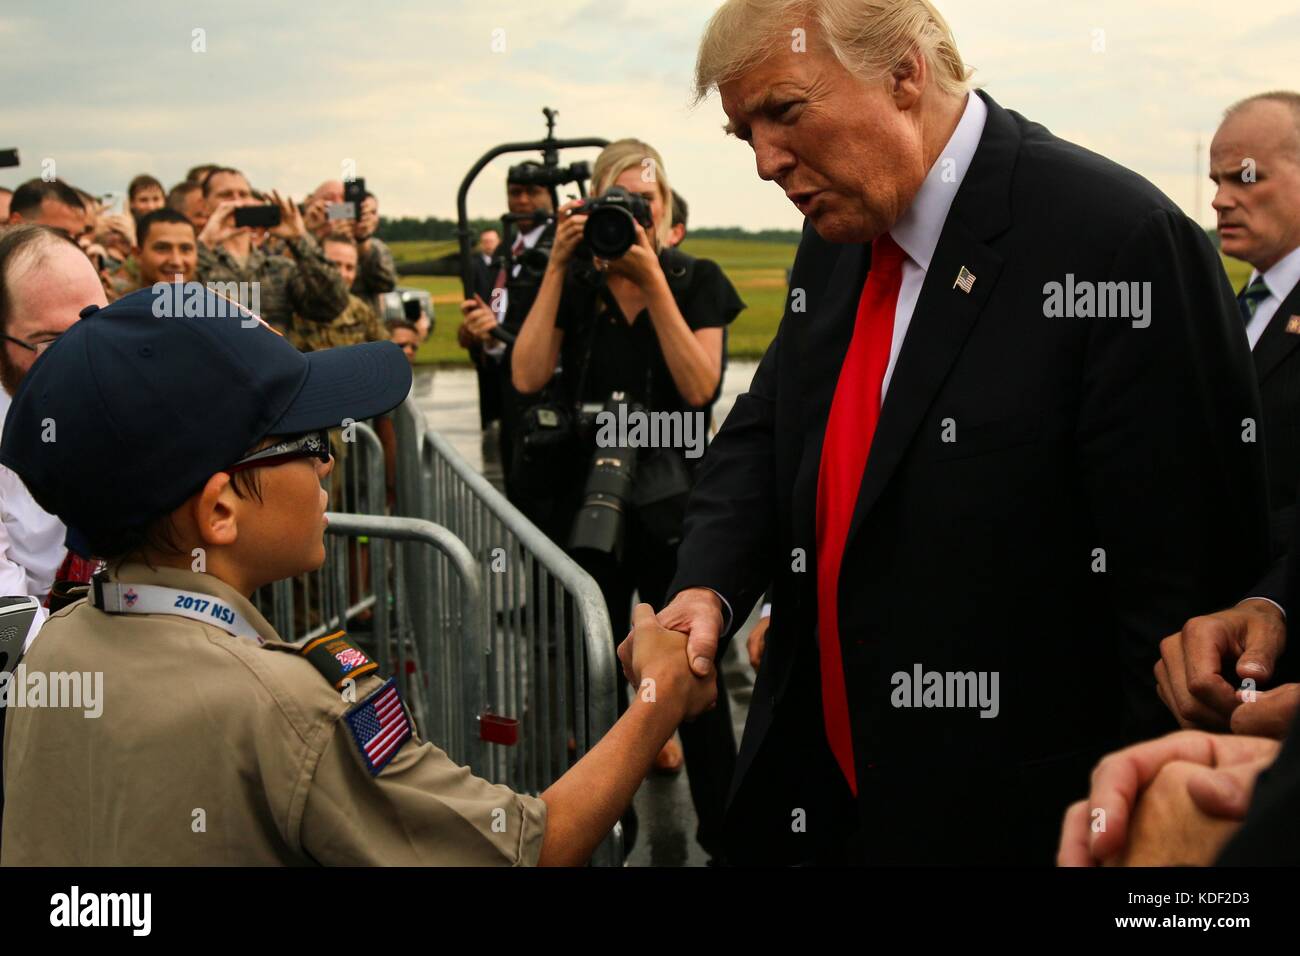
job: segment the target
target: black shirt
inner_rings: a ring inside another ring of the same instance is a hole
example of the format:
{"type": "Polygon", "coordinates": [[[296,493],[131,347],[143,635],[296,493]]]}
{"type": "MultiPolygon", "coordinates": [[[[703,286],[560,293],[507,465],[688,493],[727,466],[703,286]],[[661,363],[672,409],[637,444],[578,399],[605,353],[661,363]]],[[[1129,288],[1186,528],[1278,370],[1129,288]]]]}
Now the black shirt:
{"type": "MultiPolygon", "coordinates": [[[[596,285],[581,279],[573,268],[567,273],[555,325],[565,333],[561,350],[564,393],[577,402],[604,402],[612,392],[623,391],[652,411],[693,411],[677,389],[660,347],[648,309],[643,309],[630,325],[618,307],[601,296],[596,285]],[[576,394],[582,380],[581,394],[576,394]]],[[[690,329],[725,328],[746,306],[716,262],[694,258],[672,249],[659,256],[677,305],[690,329]]]]}

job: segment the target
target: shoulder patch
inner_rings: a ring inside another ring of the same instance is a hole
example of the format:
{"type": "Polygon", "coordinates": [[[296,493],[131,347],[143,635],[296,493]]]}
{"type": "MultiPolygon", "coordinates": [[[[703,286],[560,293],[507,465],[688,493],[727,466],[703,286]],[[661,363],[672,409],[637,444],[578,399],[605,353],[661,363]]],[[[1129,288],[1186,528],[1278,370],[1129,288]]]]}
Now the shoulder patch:
{"type": "Polygon", "coordinates": [[[346,722],[360,753],[372,776],[377,776],[405,742],[412,737],[411,726],[399,694],[395,678],[390,678],[385,684],[344,716],[346,722]]]}
{"type": "Polygon", "coordinates": [[[342,630],[308,642],[301,648],[300,654],[316,667],[336,690],[341,690],[346,680],[353,680],[377,670],[379,665],[373,661],[352,642],[342,630]]]}

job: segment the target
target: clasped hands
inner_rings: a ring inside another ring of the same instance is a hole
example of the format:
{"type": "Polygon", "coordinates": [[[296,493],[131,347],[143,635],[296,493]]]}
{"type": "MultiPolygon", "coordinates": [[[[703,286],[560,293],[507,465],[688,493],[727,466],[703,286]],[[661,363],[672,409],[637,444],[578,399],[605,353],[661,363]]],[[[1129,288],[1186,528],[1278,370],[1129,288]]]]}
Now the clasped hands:
{"type": "Polygon", "coordinates": [[[632,630],[618,648],[618,656],[625,676],[634,688],[642,689],[649,678],[660,689],[667,683],[675,697],[680,694],[686,703],[684,719],[691,719],[716,706],[716,678],[714,663],[722,621],[721,604],[716,594],[706,589],[690,589],[679,594],[657,616],[648,604],[640,604],[634,609],[632,630]]]}

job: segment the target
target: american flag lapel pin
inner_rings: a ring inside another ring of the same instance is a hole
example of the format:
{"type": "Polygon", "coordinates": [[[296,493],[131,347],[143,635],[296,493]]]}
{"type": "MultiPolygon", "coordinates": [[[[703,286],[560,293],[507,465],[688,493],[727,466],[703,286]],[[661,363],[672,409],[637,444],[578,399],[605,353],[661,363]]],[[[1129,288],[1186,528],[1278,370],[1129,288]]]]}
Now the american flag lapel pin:
{"type": "Polygon", "coordinates": [[[1291,334],[1300,335],[1300,315],[1293,315],[1290,318],[1286,327],[1286,331],[1291,334]]]}
{"type": "Polygon", "coordinates": [[[971,292],[977,277],[964,266],[962,266],[953,287],[954,289],[959,288],[968,295],[971,292]]]}

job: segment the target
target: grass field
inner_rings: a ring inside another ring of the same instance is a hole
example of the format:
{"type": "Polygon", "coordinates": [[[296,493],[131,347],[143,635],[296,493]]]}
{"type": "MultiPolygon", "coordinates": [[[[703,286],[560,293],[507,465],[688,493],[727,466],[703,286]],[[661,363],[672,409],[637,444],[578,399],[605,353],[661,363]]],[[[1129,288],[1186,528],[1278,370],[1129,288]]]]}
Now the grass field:
{"type": "MultiPolygon", "coordinates": [[[[730,327],[728,341],[730,358],[756,358],[761,356],[774,336],[783,311],[786,295],[785,270],[793,264],[796,244],[733,240],[688,239],[682,248],[692,255],[717,261],[736,287],[747,308],[730,327]]],[[[456,343],[456,329],[459,323],[459,303],[462,297],[459,280],[451,277],[407,276],[401,278],[401,284],[427,290],[432,294],[437,315],[436,328],[416,357],[419,364],[460,365],[468,363],[467,354],[456,343]]],[[[393,242],[392,249],[398,262],[435,258],[455,250],[455,242],[417,242],[393,242]]],[[[1249,277],[1251,267],[1239,261],[1225,258],[1223,262],[1234,289],[1240,289],[1249,277]]]]}

